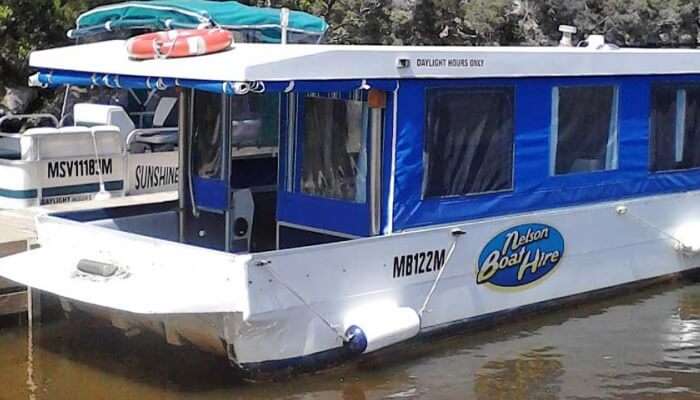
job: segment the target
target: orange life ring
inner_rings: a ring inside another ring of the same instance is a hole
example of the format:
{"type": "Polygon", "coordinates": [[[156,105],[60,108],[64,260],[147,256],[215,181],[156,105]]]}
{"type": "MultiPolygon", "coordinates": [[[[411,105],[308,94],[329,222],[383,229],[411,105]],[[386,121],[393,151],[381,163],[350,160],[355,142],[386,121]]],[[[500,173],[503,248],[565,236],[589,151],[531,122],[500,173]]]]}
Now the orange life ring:
{"type": "Polygon", "coordinates": [[[218,28],[210,29],[174,30],[149,33],[130,38],[126,44],[128,54],[131,58],[142,60],[158,58],[177,58],[207,54],[221,51],[229,48],[233,41],[233,36],[231,32],[218,28]]]}

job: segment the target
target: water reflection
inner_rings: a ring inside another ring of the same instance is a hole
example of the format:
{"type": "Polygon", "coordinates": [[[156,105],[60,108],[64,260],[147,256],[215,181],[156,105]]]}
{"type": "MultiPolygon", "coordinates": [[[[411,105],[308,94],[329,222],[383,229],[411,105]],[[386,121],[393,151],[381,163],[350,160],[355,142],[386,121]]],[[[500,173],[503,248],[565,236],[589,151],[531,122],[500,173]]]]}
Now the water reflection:
{"type": "Polygon", "coordinates": [[[526,352],[512,359],[487,361],[476,373],[474,388],[475,399],[490,399],[494,400],[505,399],[514,400],[535,398],[540,399],[557,399],[559,392],[558,380],[564,373],[564,366],[560,360],[561,356],[554,347],[543,347],[526,352]]]}
{"type": "Polygon", "coordinates": [[[60,320],[45,324],[34,330],[33,349],[28,348],[27,329],[0,321],[0,400],[36,398],[43,399],[109,398],[114,399],[346,399],[359,400],[383,398],[396,399],[432,398],[519,399],[595,398],[626,399],[651,398],[681,399],[700,398],[700,283],[686,283],[640,291],[624,296],[504,323],[487,330],[463,332],[451,337],[424,339],[362,361],[318,374],[272,379],[256,383],[247,382],[234,374],[225,360],[192,349],[167,346],[156,336],[125,337],[110,327],[86,319],[76,323],[60,320]],[[36,389],[32,394],[28,381],[27,361],[30,350],[33,355],[33,379],[36,389]]]}

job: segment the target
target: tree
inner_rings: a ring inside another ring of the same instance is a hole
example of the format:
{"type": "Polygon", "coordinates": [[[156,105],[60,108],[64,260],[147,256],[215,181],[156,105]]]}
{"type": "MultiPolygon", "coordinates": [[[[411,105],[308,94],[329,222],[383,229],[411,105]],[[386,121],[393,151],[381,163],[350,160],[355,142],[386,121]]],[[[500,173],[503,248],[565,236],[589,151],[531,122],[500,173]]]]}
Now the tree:
{"type": "Polygon", "coordinates": [[[66,36],[66,31],[71,28],[77,15],[91,7],[110,2],[105,0],[11,0],[6,3],[0,4],[0,100],[4,95],[7,87],[26,87],[27,78],[30,72],[28,65],[29,54],[36,49],[52,47],[69,44],[69,40],[66,36]]]}
{"type": "MultiPolygon", "coordinates": [[[[561,38],[557,28],[562,24],[574,25],[579,29],[578,40],[590,34],[604,34],[608,41],[623,46],[662,47],[697,47],[700,39],[700,0],[244,0],[245,3],[259,6],[286,7],[307,12],[324,17],[330,25],[328,41],[332,43],[355,44],[452,45],[553,45],[561,38]]],[[[0,6],[0,99],[6,86],[25,86],[29,70],[27,63],[29,53],[36,49],[70,44],[64,33],[72,27],[78,14],[98,5],[117,2],[112,0],[6,0],[0,6]]]]}

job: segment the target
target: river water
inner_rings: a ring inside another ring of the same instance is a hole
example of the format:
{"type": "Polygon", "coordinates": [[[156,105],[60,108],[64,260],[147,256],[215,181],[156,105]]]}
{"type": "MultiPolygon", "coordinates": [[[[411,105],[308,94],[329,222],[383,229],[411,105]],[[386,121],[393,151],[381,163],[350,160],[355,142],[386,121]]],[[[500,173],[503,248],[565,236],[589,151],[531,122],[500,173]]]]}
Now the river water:
{"type": "Polygon", "coordinates": [[[127,337],[110,328],[88,321],[70,322],[60,319],[37,326],[30,341],[26,328],[8,320],[0,321],[0,399],[254,399],[510,399],[700,399],[700,283],[685,282],[662,285],[609,299],[528,317],[481,331],[404,346],[389,356],[344,366],[317,374],[275,379],[252,383],[244,381],[232,374],[225,361],[193,350],[171,347],[150,336],[127,337]]]}

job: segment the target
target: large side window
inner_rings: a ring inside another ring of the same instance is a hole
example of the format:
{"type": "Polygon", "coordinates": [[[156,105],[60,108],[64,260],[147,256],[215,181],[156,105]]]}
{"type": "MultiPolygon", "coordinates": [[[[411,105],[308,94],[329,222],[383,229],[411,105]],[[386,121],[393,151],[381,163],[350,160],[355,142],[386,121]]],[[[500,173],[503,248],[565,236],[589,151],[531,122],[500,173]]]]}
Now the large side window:
{"type": "Polygon", "coordinates": [[[217,178],[221,177],[222,171],[222,156],[221,154],[223,129],[222,120],[222,108],[223,104],[222,95],[208,92],[195,90],[192,99],[192,112],[193,164],[193,168],[197,175],[207,178],[217,178]]]}
{"type": "Polygon", "coordinates": [[[552,156],[550,162],[553,174],[558,175],[616,169],[618,161],[617,118],[617,88],[613,86],[590,86],[586,87],[557,87],[553,89],[552,106],[551,152],[552,156]]]}
{"type": "Polygon", "coordinates": [[[302,151],[300,189],[302,193],[335,199],[362,203],[366,201],[367,158],[366,145],[366,136],[368,128],[368,110],[366,102],[357,94],[342,94],[336,93],[331,95],[325,94],[306,94],[303,98],[303,114],[301,138],[303,147],[302,151]]]}
{"type": "Polygon", "coordinates": [[[491,87],[475,87],[454,89],[440,88],[429,89],[426,94],[425,142],[424,157],[425,172],[423,197],[456,196],[500,191],[512,189],[513,181],[514,92],[513,88],[491,87]]]}
{"type": "Polygon", "coordinates": [[[688,169],[700,167],[700,85],[657,85],[652,88],[651,111],[651,158],[651,171],[662,171],[688,169]]]}

